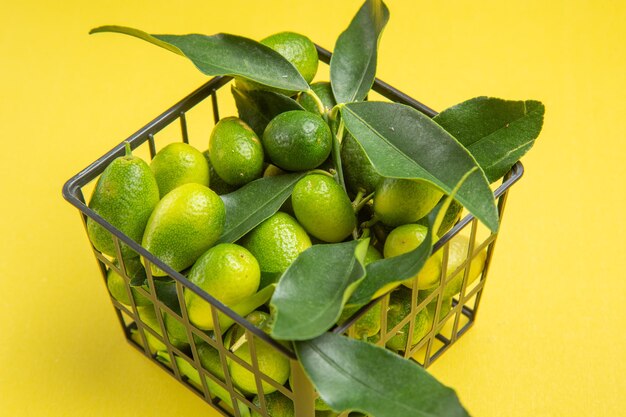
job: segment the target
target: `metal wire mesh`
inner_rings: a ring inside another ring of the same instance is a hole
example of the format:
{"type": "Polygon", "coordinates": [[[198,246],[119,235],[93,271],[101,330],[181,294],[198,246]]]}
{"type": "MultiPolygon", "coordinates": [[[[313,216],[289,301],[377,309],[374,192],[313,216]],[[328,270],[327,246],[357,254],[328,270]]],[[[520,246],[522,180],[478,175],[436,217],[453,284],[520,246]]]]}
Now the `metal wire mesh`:
{"type": "MultiPolygon", "coordinates": [[[[314,404],[317,396],[290,347],[274,341],[265,333],[186,279],[185,274],[174,271],[92,211],[85,203],[83,191],[93,183],[113,159],[123,155],[124,146],[122,142],[66,183],[63,189],[63,196],[80,210],[83,225],[89,216],[111,233],[117,252],[115,260],[92,247],[106,285],[108,275],[115,273],[122,278],[127,304],[111,296],[111,301],[128,342],[226,417],[246,417],[251,414],[268,417],[268,396],[272,390],[292,402],[297,417],[315,417],[314,404]],[[210,309],[214,329],[210,331],[201,329],[190,322],[185,300],[185,293],[195,293],[210,309]],[[291,376],[288,382],[274,380],[264,368],[264,361],[259,361],[259,354],[268,349],[277,353],[289,365],[291,376]],[[121,256],[121,244],[129,246],[145,266],[146,284],[142,286],[130,285],[133,278],[128,259],[121,256]],[[255,386],[246,393],[234,385],[232,372],[248,373],[255,386]],[[151,272],[151,263],[166,272],[168,277],[154,277],[151,272]],[[208,366],[202,353],[208,351],[216,357],[212,365],[208,366]],[[237,341],[230,340],[236,327],[242,334],[237,341]]],[[[472,215],[466,215],[436,243],[435,250],[442,251],[442,269],[438,286],[428,295],[419,290],[416,279],[411,287],[411,310],[392,324],[388,312],[391,300],[388,294],[370,302],[333,331],[355,337],[358,320],[374,308],[380,307],[380,331],[372,342],[384,347],[395,337],[406,334],[404,346],[397,352],[427,367],[437,359],[469,329],[475,321],[498,234],[481,233],[482,226],[472,215]],[[469,233],[467,256],[454,271],[448,271],[449,241],[468,229],[469,233]],[[450,305],[444,304],[445,286],[462,276],[460,291],[450,299],[450,305]],[[471,262],[484,255],[484,266],[478,279],[470,283],[471,262]],[[428,308],[432,317],[428,329],[417,328],[417,318],[428,308]],[[418,330],[424,334],[415,341],[418,330]]],[[[200,103],[209,101],[212,114],[203,114],[201,120],[217,122],[220,116],[218,92],[231,81],[231,77],[217,77],[212,79],[127,139],[133,149],[147,148],[150,160],[157,154],[160,132],[176,123],[180,125],[180,140],[189,144],[190,132],[187,115],[200,103]]],[[[377,79],[372,89],[387,99],[409,105],[432,117],[436,112],[377,79]]],[[[498,202],[499,215],[502,220],[508,190],[523,174],[523,166],[517,163],[494,192],[498,202]]],[[[320,59],[328,65],[331,53],[318,47],[320,59]]]]}

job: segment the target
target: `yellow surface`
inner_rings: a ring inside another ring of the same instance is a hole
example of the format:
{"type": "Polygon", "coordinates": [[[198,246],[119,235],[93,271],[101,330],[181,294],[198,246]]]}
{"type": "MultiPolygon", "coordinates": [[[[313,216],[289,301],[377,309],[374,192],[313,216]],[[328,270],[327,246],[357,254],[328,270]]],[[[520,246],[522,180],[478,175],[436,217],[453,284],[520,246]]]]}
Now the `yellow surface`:
{"type": "MultiPolygon", "coordinates": [[[[465,1],[425,2],[390,0],[391,19],[381,44],[379,76],[439,110],[476,95],[542,100],[547,108],[545,126],[539,141],[524,161],[528,173],[513,190],[477,325],[431,369],[440,380],[455,388],[473,416],[625,416],[626,334],[625,224],[624,217],[626,62],[626,3],[622,1],[465,1]]],[[[0,124],[2,131],[0,249],[0,416],[215,416],[208,406],[134,351],[124,341],[76,211],[60,197],[63,182],[205,80],[186,60],[162,50],[120,35],[87,36],[89,28],[103,24],[132,25],[156,33],[212,33],[223,31],[259,38],[279,30],[299,30],[330,49],[361,1],[320,0],[312,2],[276,1],[160,1],[114,1],[5,2],[0,13],[0,124]]],[[[207,138],[191,138],[201,147],[207,138]]]]}

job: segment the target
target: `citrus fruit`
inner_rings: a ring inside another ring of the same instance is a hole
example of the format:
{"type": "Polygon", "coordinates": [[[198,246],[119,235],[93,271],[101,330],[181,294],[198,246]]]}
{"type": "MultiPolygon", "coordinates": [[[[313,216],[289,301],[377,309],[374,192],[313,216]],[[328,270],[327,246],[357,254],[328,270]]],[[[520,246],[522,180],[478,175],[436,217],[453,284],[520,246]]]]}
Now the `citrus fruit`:
{"type": "MultiPolygon", "coordinates": [[[[107,286],[112,296],[121,303],[127,306],[131,305],[130,299],[128,295],[124,278],[113,269],[109,269],[107,273],[107,286]]],[[[125,260],[126,274],[131,280],[136,278],[145,280],[146,276],[145,269],[138,258],[130,258],[125,260]]],[[[136,306],[146,306],[151,304],[151,301],[139,292],[135,287],[131,286],[130,289],[136,306]]]]}
{"type": "MultiPolygon", "coordinates": [[[[389,303],[389,308],[387,316],[388,330],[389,332],[411,313],[412,291],[404,287],[400,287],[391,293],[389,303]]],[[[415,346],[431,329],[431,320],[428,309],[424,308],[416,314],[413,333],[410,346],[411,347],[415,346]]],[[[391,349],[404,351],[409,337],[410,323],[408,323],[398,331],[393,337],[388,340],[386,346],[391,349]]]]}
{"type": "MultiPolygon", "coordinates": [[[[280,392],[275,392],[265,396],[266,407],[268,416],[271,417],[294,417],[295,415],[294,406],[293,401],[288,398],[280,392]]],[[[252,403],[258,407],[262,407],[258,396],[254,396],[252,403]]],[[[261,417],[261,414],[252,409],[251,417],[261,417]]]]}
{"type": "Polygon", "coordinates": [[[365,152],[353,136],[346,132],[343,139],[340,152],[345,181],[349,191],[355,194],[361,189],[366,195],[372,193],[383,179],[372,165],[365,152]]]}
{"type": "Polygon", "coordinates": [[[207,343],[203,341],[196,343],[196,347],[197,351],[202,367],[221,380],[225,382],[225,376],[223,368],[221,364],[220,356],[218,351],[207,343]]]}
{"type": "MultiPolygon", "coordinates": [[[[176,271],[180,271],[192,265],[219,237],[223,231],[225,220],[225,211],[224,204],[217,194],[204,185],[189,183],[181,186],[168,193],[156,206],[147,224],[142,241],[142,245],[155,256],[176,271]]],[[[165,276],[165,272],[151,264],[152,274],[156,276],[165,276]]]]}
{"type": "Polygon", "coordinates": [[[279,53],[289,61],[300,73],[308,84],[312,81],[317,71],[318,65],[318,57],[317,50],[314,43],[307,36],[292,32],[281,32],[269,36],[260,41],[260,43],[269,47],[279,53]]]}
{"type": "MultiPolygon", "coordinates": [[[[440,308],[439,317],[439,323],[449,313],[452,307],[452,297],[444,297],[440,308]]],[[[427,304],[426,308],[429,313],[431,322],[433,322],[435,317],[438,296],[436,296],[427,304]]],[[[418,299],[417,303],[419,304],[427,298],[433,292],[437,289],[437,287],[433,287],[428,289],[423,290],[419,290],[418,295],[418,299]]]]}
{"type": "MultiPolygon", "coordinates": [[[[126,156],[116,158],[106,168],[98,180],[89,203],[90,208],[116,228],[136,242],[140,242],[150,215],[159,201],[159,192],[157,182],[149,166],[140,158],[131,155],[130,144],[126,144],[126,156]]],[[[106,255],[118,257],[111,233],[88,216],[86,223],[88,235],[95,248],[106,255]]],[[[122,257],[136,257],[139,255],[120,241],[122,257]]]]}
{"type": "Polygon", "coordinates": [[[231,185],[239,186],[261,177],[263,170],[264,152],[256,133],[241,119],[234,117],[228,117],[220,120],[212,130],[209,143],[209,158],[214,169],[221,179],[231,185]]]}
{"type": "MultiPolygon", "coordinates": [[[[325,111],[328,112],[337,104],[334,97],[330,82],[317,82],[310,85],[311,88],[318,97],[324,106],[325,111]]],[[[319,114],[319,110],[315,101],[309,94],[303,92],[298,95],[297,101],[305,110],[319,114]]]]}
{"type": "Polygon", "coordinates": [[[160,194],[161,198],[175,188],[186,183],[196,183],[209,186],[209,168],[203,155],[191,145],[181,142],[168,144],[155,155],[150,165],[158,184],[160,194]]]}
{"type": "MultiPolygon", "coordinates": [[[[384,254],[385,258],[395,257],[411,251],[415,249],[425,240],[428,230],[426,226],[415,224],[407,224],[396,228],[391,231],[388,236],[384,246],[384,254]]],[[[411,288],[413,279],[418,279],[418,289],[425,289],[435,286],[439,281],[441,273],[442,251],[437,251],[427,260],[421,270],[415,276],[404,281],[403,284],[411,288]]]]}
{"type": "Polygon", "coordinates": [[[282,175],[286,174],[286,172],[274,165],[270,164],[265,168],[263,175],[263,177],[270,177],[282,175]]]}
{"type": "Polygon", "coordinates": [[[219,195],[227,194],[236,190],[238,187],[227,183],[216,173],[210,160],[209,154],[209,150],[204,150],[203,155],[208,164],[209,170],[210,183],[209,188],[219,195]]]}
{"type": "Polygon", "coordinates": [[[262,139],[264,148],[273,164],[285,170],[292,171],[301,171],[315,168],[324,162],[330,154],[332,145],[332,138],[330,128],[319,115],[310,112],[299,110],[295,110],[282,113],[272,119],[265,129],[262,139]]]}
{"type": "Polygon", "coordinates": [[[320,174],[306,176],[298,181],[294,187],[291,198],[294,213],[299,222],[309,234],[325,242],[341,242],[356,228],[356,216],[350,200],[345,192],[332,177],[320,174]]]}
{"type": "MultiPolygon", "coordinates": [[[[289,359],[273,347],[255,336],[254,341],[255,351],[258,363],[258,370],[281,385],[285,384],[290,375],[290,366],[289,359]]],[[[235,361],[229,360],[229,369],[234,385],[244,393],[251,394],[257,393],[257,389],[256,380],[254,374],[235,361]]],[[[233,334],[229,337],[232,342],[231,349],[235,355],[247,363],[252,365],[249,341],[241,338],[246,336],[242,326],[235,326],[230,330],[233,334]]],[[[265,332],[269,332],[269,324],[270,318],[268,314],[259,311],[255,311],[246,317],[248,321],[265,332]]],[[[264,394],[269,394],[276,391],[276,387],[263,380],[262,387],[264,394]]]]}
{"type": "MultiPolygon", "coordinates": [[[[444,217],[440,226],[437,232],[437,236],[442,236],[446,233],[459,221],[463,208],[463,206],[457,200],[452,200],[448,208],[445,213],[444,217]]],[[[429,226],[428,220],[428,216],[426,216],[416,222],[425,226],[429,226]]],[[[433,210],[438,210],[444,202],[447,197],[443,196],[433,210]]]]}
{"type": "MultiPolygon", "coordinates": [[[[196,261],[191,270],[188,277],[190,281],[227,306],[232,306],[244,300],[252,295],[257,291],[260,281],[260,271],[258,262],[250,252],[241,246],[229,243],[222,243],[211,248],[207,251],[196,261]]],[[[198,327],[205,330],[213,330],[214,326],[211,305],[190,290],[185,290],[185,300],[188,312],[189,320],[198,327]]]]}
{"type": "Polygon", "coordinates": [[[268,272],[283,273],[298,256],[299,254],[311,246],[311,241],[305,230],[302,227],[293,217],[285,213],[277,212],[269,218],[261,223],[242,239],[242,245],[249,250],[258,261],[261,271],[268,272]]]}
{"type": "MultiPolygon", "coordinates": [[[[447,276],[449,277],[456,272],[455,276],[446,286],[444,293],[444,298],[450,298],[460,292],[462,288],[463,280],[465,273],[465,268],[457,272],[458,269],[467,258],[470,240],[466,235],[455,235],[449,242],[447,269],[447,276]]],[[[483,270],[488,250],[484,249],[473,257],[470,263],[467,286],[471,285],[480,275],[483,270]]]]}
{"type": "Polygon", "coordinates": [[[421,180],[385,178],[380,182],[376,188],[376,193],[374,199],[374,210],[375,214],[380,221],[386,225],[393,227],[415,222],[429,213],[435,206],[443,195],[441,191],[430,183],[421,180]]]}

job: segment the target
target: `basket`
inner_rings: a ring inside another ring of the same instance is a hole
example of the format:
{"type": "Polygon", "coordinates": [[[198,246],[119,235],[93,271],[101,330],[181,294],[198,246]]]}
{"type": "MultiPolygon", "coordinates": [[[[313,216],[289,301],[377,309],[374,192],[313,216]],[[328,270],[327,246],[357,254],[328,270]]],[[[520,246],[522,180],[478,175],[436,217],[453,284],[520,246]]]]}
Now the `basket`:
{"type": "MultiPolygon", "coordinates": [[[[112,303],[127,341],[147,357],[226,417],[246,417],[256,413],[267,417],[268,394],[263,391],[277,390],[293,402],[296,417],[315,417],[316,412],[314,407],[317,395],[290,348],[273,340],[242,317],[187,280],[183,274],[174,271],[91,210],[86,205],[83,190],[97,179],[110,162],[124,154],[124,144],[120,143],[67,182],[63,188],[63,197],[80,210],[84,226],[89,216],[111,233],[120,261],[115,261],[92,247],[104,280],[111,269],[122,277],[129,304],[122,304],[111,296],[112,303]],[[283,387],[260,369],[256,354],[262,343],[283,354],[291,366],[291,379],[283,387]],[[189,322],[184,299],[185,291],[192,291],[209,304],[215,324],[215,332],[204,332],[189,322]],[[225,321],[241,326],[249,347],[250,359],[245,361],[227,348],[218,315],[225,321]],[[133,277],[121,256],[121,243],[128,246],[139,255],[146,266],[147,287],[130,286],[133,277]],[[257,389],[254,401],[234,387],[229,371],[233,364],[239,365],[253,376],[257,389]],[[201,345],[212,347],[220,356],[216,368],[203,367],[198,351],[201,345]],[[174,320],[187,336],[188,347],[173,342],[164,319],[174,320]],[[167,273],[171,281],[151,277],[149,264],[154,264],[167,273]],[[140,295],[149,300],[146,306],[138,306],[136,300],[140,295]],[[159,290],[167,284],[168,291],[159,290]]],[[[408,332],[407,346],[399,353],[427,368],[460,338],[475,322],[494,250],[497,233],[491,233],[469,213],[435,243],[434,251],[443,251],[443,266],[439,286],[422,300],[415,285],[412,291],[412,310],[390,329],[388,321],[389,294],[372,301],[331,331],[355,337],[355,322],[381,302],[381,331],[374,343],[383,346],[400,332],[408,332]],[[466,259],[455,271],[446,271],[450,240],[463,231],[470,232],[466,259]],[[432,311],[433,319],[430,330],[416,345],[412,346],[416,317],[427,305],[432,311]],[[462,276],[460,292],[453,297],[450,305],[443,306],[445,285],[462,276]],[[482,255],[485,264],[478,279],[469,283],[472,261],[482,255]]],[[[210,103],[214,124],[219,120],[219,97],[229,94],[220,90],[233,79],[225,76],[213,78],[156,118],[127,139],[133,149],[148,147],[150,158],[157,153],[157,134],[169,126],[180,125],[180,139],[189,143],[188,115],[201,103],[210,103]]],[[[380,80],[376,79],[372,90],[389,100],[408,105],[433,118],[436,112],[380,80]]],[[[523,166],[518,161],[494,191],[501,222],[509,188],[523,175],[523,166]]],[[[318,46],[319,59],[328,65],[331,53],[318,46]]],[[[211,116],[207,115],[199,120],[209,123],[211,116]]],[[[316,416],[335,415],[328,412],[318,412],[316,416]]],[[[340,417],[346,417],[350,413],[344,412],[340,417]]]]}

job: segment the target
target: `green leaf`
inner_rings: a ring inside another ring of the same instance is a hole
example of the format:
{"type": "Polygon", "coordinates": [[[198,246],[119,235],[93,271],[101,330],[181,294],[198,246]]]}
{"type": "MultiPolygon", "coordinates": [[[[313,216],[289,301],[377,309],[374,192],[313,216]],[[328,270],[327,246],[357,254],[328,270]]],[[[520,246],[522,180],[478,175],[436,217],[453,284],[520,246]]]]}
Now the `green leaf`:
{"type": "Polygon", "coordinates": [[[304,110],[304,108],[296,101],[282,94],[263,90],[255,90],[247,91],[239,89],[233,86],[231,89],[239,114],[239,118],[246,122],[255,132],[261,138],[268,123],[276,116],[284,112],[294,110],[304,110]]]}
{"type": "Polygon", "coordinates": [[[220,196],[225,204],[226,218],[224,231],[217,243],[230,243],[235,242],[259,224],[277,212],[290,195],[296,182],[307,173],[294,173],[278,176],[261,178],[251,182],[231,193],[220,196]]]}
{"type": "Polygon", "coordinates": [[[305,91],[310,88],[295,67],[279,53],[260,43],[244,37],[222,33],[209,36],[197,34],[181,35],[152,35],[137,29],[119,26],[103,26],[91,30],[90,33],[111,32],[120,33],[136,37],[183,56],[189,58],[198,69],[205,74],[213,76],[227,75],[243,77],[274,88],[297,91],[305,91]]]}
{"type": "Polygon", "coordinates": [[[399,256],[378,260],[367,265],[365,278],[352,295],[347,304],[351,306],[360,306],[364,305],[377,296],[378,291],[390,285],[401,282],[412,277],[420,271],[430,256],[436,239],[431,231],[439,229],[444,219],[448,209],[462,185],[478,168],[476,167],[464,174],[460,180],[448,196],[431,212],[427,218],[428,231],[424,240],[418,247],[411,251],[399,256]]]}
{"type": "Polygon", "coordinates": [[[354,410],[378,417],[470,417],[453,390],[443,385],[413,361],[404,358],[381,347],[332,333],[327,333],[315,339],[295,343],[296,353],[306,373],[325,402],[336,411],[354,410]]]}
{"type": "Polygon", "coordinates": [[[275,314],[271,335],[277,340],[304,340],[316,337],[328,330],[336,323],[347,300],[366,274],[363,262],[370,239],[334,244],[321,244],[312,246],[298,256],[282,276],[271,300],[271,306],[275,314]]]}
{"type": "Polygon", "coordinates": [[[461,103],[443,111],[433,119],[437,123],[445,129],[469,150],[483,170],[490,182],[494,182],[503,176],[533,145],[542,128],[545,108],[541,102],[532,100],[522,101],[511,101],[488,97],[477,97],[461,103]]]}
{"type": "MultiPolygon", "coordinates": [[[[340,110],[346,127],[363,149],[376,171],[385,177],[422,179],[430,182],[448,194],[467,172],[478,166],[471,154],[452,136],[429,118],[411,107],[397,103],[377,102],[346,103],[340,110]]],[[[465,182],[455,198],[476,217],[494,232],[498,230],[499,222],[493,194],[482,170],[476,170],[465,182]]]]}
{"type": "Polygon", "coordinates": [[[330,64],[330,74],[332,89],[337,103],[345,103],[363,100],[371,88],[374,81],[376,72],[378,43],[383,30],[389,18],[389,11],[382,0],[367,0],[356,14],[349,26],[338,38],[330,64]]]}

